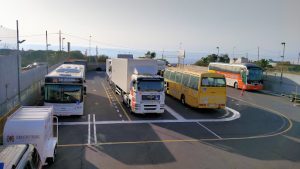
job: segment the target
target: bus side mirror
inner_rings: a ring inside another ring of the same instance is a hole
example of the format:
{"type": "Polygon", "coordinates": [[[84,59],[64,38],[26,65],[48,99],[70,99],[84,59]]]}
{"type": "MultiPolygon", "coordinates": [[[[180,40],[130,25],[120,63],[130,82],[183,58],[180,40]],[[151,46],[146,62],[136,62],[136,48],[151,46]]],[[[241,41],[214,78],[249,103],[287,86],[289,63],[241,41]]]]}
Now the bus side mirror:
{"type": "Polygon", "coordinates": [[[45,89],[44,86],[41,86],[41,95],[44,96],[45,89]]]}
{"type": "Polygon", "coordinates": [[[86,92],[86,86],[83,87],[84,95],[88,94],[86,92]]]}

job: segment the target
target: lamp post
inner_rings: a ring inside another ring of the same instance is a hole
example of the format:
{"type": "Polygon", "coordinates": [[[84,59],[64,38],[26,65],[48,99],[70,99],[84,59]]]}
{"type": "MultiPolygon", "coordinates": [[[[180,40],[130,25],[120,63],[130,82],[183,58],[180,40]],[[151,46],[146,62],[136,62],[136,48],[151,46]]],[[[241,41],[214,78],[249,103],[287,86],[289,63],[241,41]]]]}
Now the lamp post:
{"type": "Polygon", "coordinates": [[[217,51],[217,62],[219,62],[219,47],[218,46],[216,47],[217,51]]]}
{"type": "Polygon", "coordinates": [[[20,104],[21,102],[21,98],[20,83],[20,73],[21,61],[19,48],[19,44],[23,43],[24,41],[25,43],[25,40],[21,40],[20,42],[19,37],[19,31],[18,24],[18,20],[16,20],[17,34],[17,66],[18,82],[18,100],[20,104]]]}
{"type": "Polygon", "coordinates": [[[62,40],[62,51],[64,51],[64,40],[67,39],[63,37],[62,40]]]}
{"type": "Polygon", "coordinates": [[[283,45],[283,55],[281,56],[282,58],[281,73],[280,83],[281,81],[282,83],[283,73],[283,66],[285,51],[285,47],[286,43],[284,42],[280,43],[283,45]]]}

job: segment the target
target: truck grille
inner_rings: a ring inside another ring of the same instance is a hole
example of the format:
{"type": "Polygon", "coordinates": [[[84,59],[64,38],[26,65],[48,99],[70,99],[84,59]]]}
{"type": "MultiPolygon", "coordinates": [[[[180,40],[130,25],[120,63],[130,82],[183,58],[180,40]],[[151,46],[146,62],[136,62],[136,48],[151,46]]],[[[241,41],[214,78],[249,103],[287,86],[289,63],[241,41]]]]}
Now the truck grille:
{"type": "Polygon", "coordinates": [[[147,110],[156,110],[156,105],[144,105],[144,109],[147,110]]]}
{"type": "Polygon", "coordinates": [[[142,100],[160,100],[160,95],[142,95],[142,100]]]}

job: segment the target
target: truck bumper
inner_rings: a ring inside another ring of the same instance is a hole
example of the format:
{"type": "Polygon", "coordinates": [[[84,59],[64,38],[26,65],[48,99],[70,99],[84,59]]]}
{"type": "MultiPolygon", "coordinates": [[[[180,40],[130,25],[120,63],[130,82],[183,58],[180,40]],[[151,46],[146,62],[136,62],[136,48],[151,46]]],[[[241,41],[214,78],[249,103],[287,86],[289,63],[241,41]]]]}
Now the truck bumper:
{"type": "Polygon", "coordinates": [[[154,113],[164,113],[164,104],[163,106],[159,105],[152,104],[154,105],[148,104],[141,104],[140,106],[138,105],[136,106],[134,111],[132,112],[139,114],[154,113]]]}

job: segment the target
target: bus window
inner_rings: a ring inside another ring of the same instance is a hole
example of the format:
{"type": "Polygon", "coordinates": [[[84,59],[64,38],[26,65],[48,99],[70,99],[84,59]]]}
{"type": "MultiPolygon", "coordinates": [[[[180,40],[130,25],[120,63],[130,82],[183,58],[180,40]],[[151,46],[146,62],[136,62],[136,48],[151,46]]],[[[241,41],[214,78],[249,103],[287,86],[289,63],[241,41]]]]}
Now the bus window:
{"type": "Polygon", "coordinates": [[[191,76],[190,81],[188,87],[189,87],[195,90],[198,90],[199,78],[200,77],[195,76],[191,76]]]}
{"type": "Polygon", "coordinates": [[[170,80],[175,81],[175,72],[170,72],[170,80]]]}
{"type": "Polygon", "coordinates": [[[213,77],[203,77],[201,83],[202,87],[225,87],[226,85],[225,78],[213,77]]]}
{"type": "Polygon", "coordinates": [[[164,78],[169,79],[170,73],[170,71],[166,70],[164,74],[164,78]]]}
{"type": "Polygon", "coordinates": [[[189,79],[190,79],[190,75],[187,74],[183,74],[182,80],[182,84],[187,87],[188,87],[189,79]]]}
{"type": "Polygon", "coordinates": [[[176,81],[177,83],[181,83],[182,79],[182,73],[176,72],[176,81]]]}

